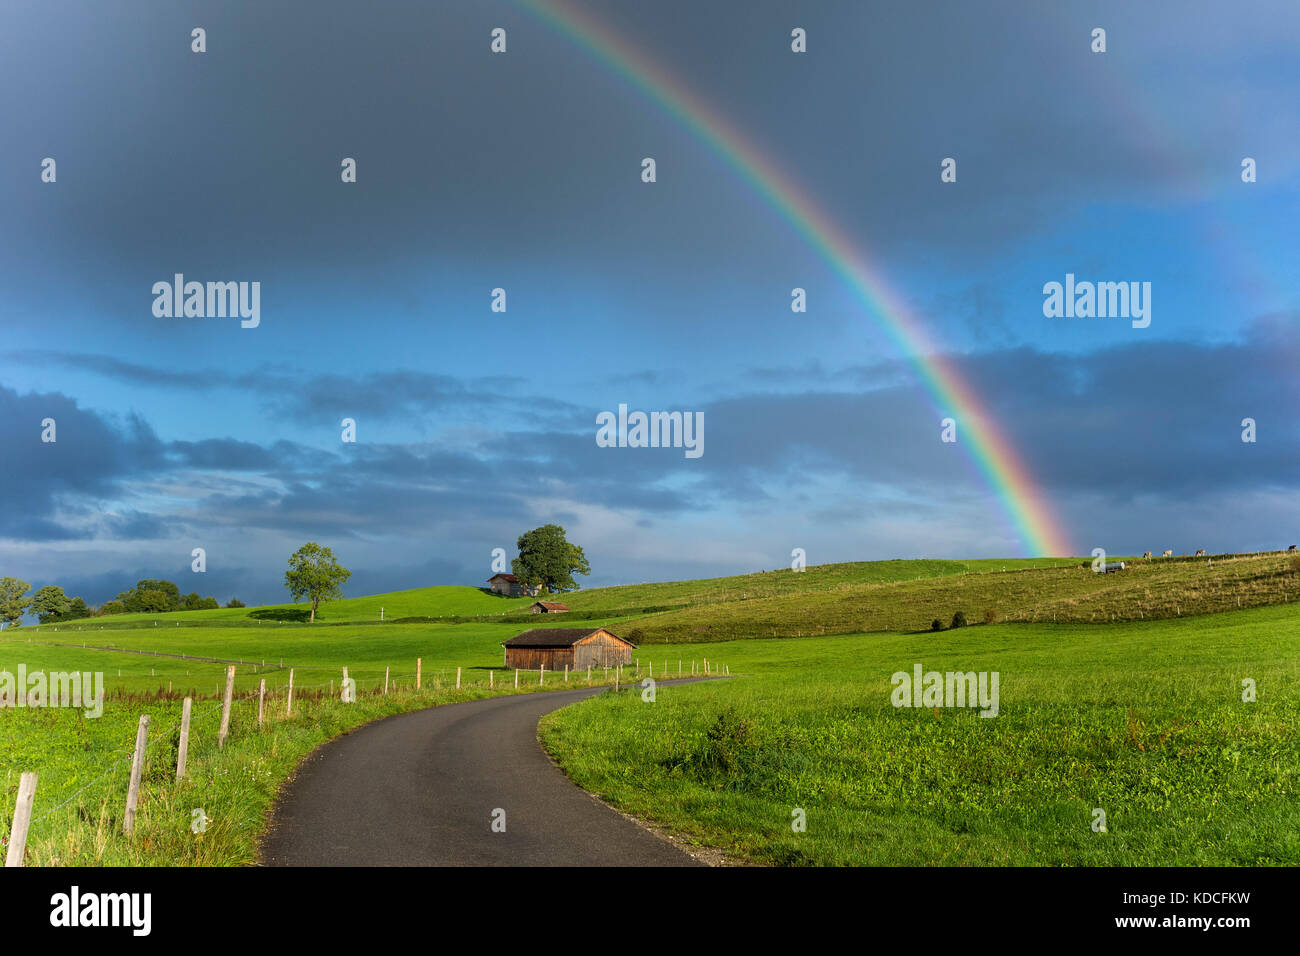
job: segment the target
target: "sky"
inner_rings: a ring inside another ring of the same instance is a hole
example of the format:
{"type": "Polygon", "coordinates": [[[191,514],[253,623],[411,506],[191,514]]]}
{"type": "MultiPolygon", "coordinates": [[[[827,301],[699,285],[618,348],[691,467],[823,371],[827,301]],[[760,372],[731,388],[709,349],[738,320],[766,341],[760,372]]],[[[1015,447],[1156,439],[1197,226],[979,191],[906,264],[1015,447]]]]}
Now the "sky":
{"type": "Polygon", "coordinates": [[[963,431],[976,418],[996,425],[1073,554],[1272,550],[1300,539],[1300,347],[1297,343],[1300,182],[1300,8],[1292,2],[811,4],[509,0],[286,4],[10,2],[0,9],[0,435],[0,573],[102,602],[147,576],[223,600],[283,601],[287,555],[308,539],[330,546],[353,572],[349,595],[439,584],[483,584],[495,550],[538,524],[561,523],[591,561],[587,586],[787,568],[797,547],[811,564],[885,558],[1019,556],[1037,551],[963,431]],[[844,235],[853,257],[924,334],[925,352],[890,335],[891,308],[873,307],[737,163],[654,94],[562,26],[575,16],[619,41],[743,140],[844,235]],[[704,451],[598,446],[596,417],[619,408],[703,413],[704,451]],[[260,282],[260,320],[155,316],[153,285],[178,273],[191,281],[260,282]],[[1044,315],[1044,284],[1077,280],[1150,283],[1151,321],[1044,315]],[[946,407],[918,371],[935,358],[957,371],[980,408],[946,407]],[[957,442],[941,441],[942,418],[957,421],[957,442]],[[806,290],[807,312],[791,311],[792,289],[806,290]],[[356,159],[356,182],[342,182],[343,158],[356,159]],[[191,50],[193,28],[206,30],[206,52],[191,50]],[[793,29],[806,30],[806,53],[791,50],[793,29]],[[191,550],[202,547],[207,571],[191,571],[191,550]],[[506,52],[491,51],[493,29],[505,29],[506,52]]]}

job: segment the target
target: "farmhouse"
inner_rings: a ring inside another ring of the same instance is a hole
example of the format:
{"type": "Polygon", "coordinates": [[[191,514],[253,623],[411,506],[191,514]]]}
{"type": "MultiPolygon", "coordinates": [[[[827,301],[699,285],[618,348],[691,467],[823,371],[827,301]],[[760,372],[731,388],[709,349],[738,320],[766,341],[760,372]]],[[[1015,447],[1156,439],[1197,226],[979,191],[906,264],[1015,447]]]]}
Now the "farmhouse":
{"type": "Polygon", "coordinates": [[[531,605],[528,609],[530,613],[562,613],[570,610],[567,605],[557,602],[538,601],[531,605]]]}
{"type": "Polygon", "coordinates": [[[489,588],[492,592],[512,597],[523,596],[536,596],[539,592],[538,586],[526,587],[520,583],[515,575],[507,573],[497,573],[488,579],[489,588]]]}
{"type": "Polygon", "coordinates": [[[501,643],[505,650],[505,666],[522,669],[534,669],[561,670],[565,667],[575,670],[592,666],[603,667],[629,663],[636,645],[603,628],[534,628],[501,643]]]}

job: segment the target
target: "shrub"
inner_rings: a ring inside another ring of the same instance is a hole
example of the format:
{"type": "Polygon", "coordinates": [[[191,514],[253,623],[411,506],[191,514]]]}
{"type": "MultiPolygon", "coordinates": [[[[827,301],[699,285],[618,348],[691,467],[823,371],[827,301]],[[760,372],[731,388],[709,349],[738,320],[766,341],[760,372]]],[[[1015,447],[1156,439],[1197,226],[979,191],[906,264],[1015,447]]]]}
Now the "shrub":
{"type": "Polygon", "coordinates": [[[930,630],[933,632],[943,631],[944,626],[941,620],[936,618],[931,621],[930,630]]]}
{"type": "Polygon", "coordinates": [[[245,603],[240,600],[236,597],[232,597],[226,605],[227,608],[242,608],[246,607],[245,603]]]}
{"type": "Polygon", "coordinates": [[[735,771],[742,762],[751,757],[756,746],[753,723],[729,708],[720,714],[707,734],[702,763],[707,767],[727,772],[735,771]]]}
{"type": "Polygon", "coordinates": [[[954,628],[964,627],[967,626],[967,620],[964,611],[960,610],[954,613],[950,626],[954,628]]]}
{"type": "Polygon", "coordinates": [[[1293,556],[1290,560],[1290,564],[1292,572],[1300,573],[1300,556],[1293,556]]]}
{"type": "Polygon", "coordinates": [[[995,609],[989,608],[984,613],[984,624],[993,624],[998,622],[1001,618],[1000,613],[995,609]]]}

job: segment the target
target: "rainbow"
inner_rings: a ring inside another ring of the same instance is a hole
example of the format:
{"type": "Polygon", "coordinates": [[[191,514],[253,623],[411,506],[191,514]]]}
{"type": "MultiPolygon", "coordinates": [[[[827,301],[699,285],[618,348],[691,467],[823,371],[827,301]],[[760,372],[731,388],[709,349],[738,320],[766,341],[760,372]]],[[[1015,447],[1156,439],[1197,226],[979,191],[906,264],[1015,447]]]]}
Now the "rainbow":
{"type": "Polygon", "coordinates": [[[521,8],[573,41],[657,104],[715,152],[776,211],[784,218],[845,282],[915,368],[939,409],[956,410],[960,439],[986,482],[997,496],[1023,545],[1034,555],[1070,555],[1069,541],[1028,469],[974,391],[948,359],[932,348],[924,328],[855,247],[851,239],[794,180],[761,153],[744,135],[685,86],[590,14],[576,10],[563,0],[515,0],[521,8]]]}

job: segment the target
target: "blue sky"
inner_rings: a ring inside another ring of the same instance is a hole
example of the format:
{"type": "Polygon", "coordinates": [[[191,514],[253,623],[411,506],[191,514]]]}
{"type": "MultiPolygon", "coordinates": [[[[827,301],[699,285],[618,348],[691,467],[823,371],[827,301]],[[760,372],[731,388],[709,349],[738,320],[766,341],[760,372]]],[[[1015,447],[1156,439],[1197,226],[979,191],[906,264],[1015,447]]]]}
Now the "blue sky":
{"type": "MultiPolygon", "coordinates": [[[[305,539],[330,544],[354,571],[351,593],[484,579],[492,551],[539,524],[558,520],[589,553],[593,585],[784,567],[797,546],[814,562],[895,557],[1015,555],[1026,547],[962,450],[939,444],[936,410],[908,363],[831,268],[729,166],[668,114],[573,43],[511,3],[318,3],[307,17],[277,7],[126,4],[8,3],[0,14],[0,108],[8,131],[0,155],[0,434],[7,452],[0,525],[0,573],[63,586],[97,603],[148,575],[224,599],[281,600],[284,559],[305,539]],[[151,286],[178,271],[193,279],[261,282],[262,323],[153,317],[151,286]],[[594,416],[617,407],[705,411],[707,451],[596,448],[594,416]],[[207,548],[209,572],[193,581],[190,548],[207,548]],[[489,30],[507,28],[508,53],[488,53],[489,30]],[[59,421],[57,447],[38,442],[45,416],[59,421]],[[656,157],[659,182],[640,183],[641,157],[656,157]],[[339,442],[341,418],[358,420],[358,444],[339,442]],[[358,159],[358,183],[339,182],[342,157],[358,159]],[[809,312],[790,313],[793,286],[808,289],[809,312]],[[190,52],[192,27],[207,29],[208,53],[190,52]],[[492,288],[507,289],[508,312],[489,311],[492,288]],[[58,161],[57,184],[38,178],[44,156],[58,161]]],[[[1300,391],[1296,381],[1300,62],[1294,55],[1300,12],[1293,3],[1097,5],[1045,12],[1039,4],[799,5],[583,4],[738,127],[834,217],[995,411],[1080,553],[1284,548],[1295,540],[1300,391]],[[1065,276],[1152,283],[1153,322],[1043,318],[1041,286],[1065,276]],[[791,27],[808,30],[808,53],[789,52],[791,27]],[[957,158],[958,182],[939,182],[939,161],[957,158]],[[1258,420],[1258,442],[1240,442],[1241,418],[1258,420]],[[1107,53],[1088,50],[1094,26],[1107,28],[1107,53]],[[1257,160],[1259,182],[1240,181],[1244,156],[1257,160]]]]}

